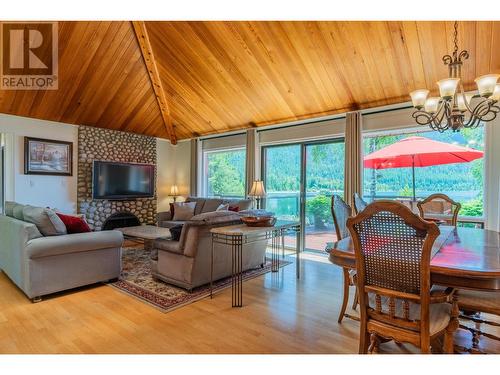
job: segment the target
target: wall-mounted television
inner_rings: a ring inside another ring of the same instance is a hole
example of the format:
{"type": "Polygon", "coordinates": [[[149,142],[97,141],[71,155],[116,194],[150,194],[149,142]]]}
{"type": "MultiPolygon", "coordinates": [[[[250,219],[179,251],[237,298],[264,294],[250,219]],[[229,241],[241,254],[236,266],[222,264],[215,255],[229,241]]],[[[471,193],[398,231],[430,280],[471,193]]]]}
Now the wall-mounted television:
{"type": "Polygon", "coordinates": [[[100,161],[94,161],[93,166],[93,198],[97,199],[120,200],[153,197],[155,189],[155,174],[154,165],[146,164],[123,163],[100,161]]]}

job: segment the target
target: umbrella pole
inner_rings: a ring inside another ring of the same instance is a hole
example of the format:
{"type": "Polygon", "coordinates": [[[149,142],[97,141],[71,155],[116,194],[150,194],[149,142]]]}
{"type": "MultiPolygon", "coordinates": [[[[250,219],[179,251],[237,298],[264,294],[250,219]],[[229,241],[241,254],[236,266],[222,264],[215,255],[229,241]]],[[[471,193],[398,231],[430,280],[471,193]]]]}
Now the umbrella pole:
{"type": "Polygon", "coordinates": [[[415,182],[415,157],[416,156],[412,155],[412,171],[413,189],[413,200],[415,203],[416,199],[415,182]]]}

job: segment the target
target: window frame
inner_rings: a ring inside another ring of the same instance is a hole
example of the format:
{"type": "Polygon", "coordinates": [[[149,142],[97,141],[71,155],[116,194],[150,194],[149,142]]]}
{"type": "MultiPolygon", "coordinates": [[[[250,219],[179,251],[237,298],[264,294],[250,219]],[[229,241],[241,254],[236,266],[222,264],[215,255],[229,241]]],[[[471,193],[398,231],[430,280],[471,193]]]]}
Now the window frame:
{"type": "Polygon", "coordinates": [[[208,196],[208,173],[205,173],[206,168],[208,169],[207,155],[212,154],[224,152],[243,151],[245,152],[244,174],[243,172],[244,180],[243,182],[244,186],[244,192],[248,191],[248,187],[246,185],[246,177],[245,179],[247,173],[246,169],[247,165],[246,161],[247,157],[246,146],[241,146],[237,147],[224,147],[208,149],[205,150],[201,149],[201,168],[200,173],[201,181],[201,189],[202,197],[209,198],[236,199],[244,199],[246,196],[246,194],[239,196],[228,196],[224,195],[220,196],[208,196]]]}

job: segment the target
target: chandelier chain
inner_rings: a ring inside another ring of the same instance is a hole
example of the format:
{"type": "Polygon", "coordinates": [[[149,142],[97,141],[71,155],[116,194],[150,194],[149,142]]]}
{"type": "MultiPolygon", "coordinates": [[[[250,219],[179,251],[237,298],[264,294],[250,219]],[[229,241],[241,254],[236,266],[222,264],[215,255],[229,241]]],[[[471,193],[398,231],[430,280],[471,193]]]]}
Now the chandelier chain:
{"type": "Polygon", "coordinates": [[[454,26],[454,54],[456,55],[458,51],[458,23],[459,22],[455,21],[454,26]]]}

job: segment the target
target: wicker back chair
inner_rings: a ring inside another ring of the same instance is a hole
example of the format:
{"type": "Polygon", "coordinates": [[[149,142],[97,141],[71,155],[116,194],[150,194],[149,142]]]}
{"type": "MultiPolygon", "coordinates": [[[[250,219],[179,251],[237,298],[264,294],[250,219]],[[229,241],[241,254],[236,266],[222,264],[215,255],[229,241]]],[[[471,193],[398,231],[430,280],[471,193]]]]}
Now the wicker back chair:
{"type": "Polygon", "coordinates": [[[449,225],[456,226],[459,212],[461,208],[461,203],[456,202],[446,195],[438,193],[439,194],[433,194],[429,196],[422,201],[418,202],[417,205],[421,217],[426,220],[437,221],[445,221],[449,225]]]}
{"type": "Polygon", "coordinates": [[[353,196],[354,207],[356,212],[356,214],[358,214],[365,209],[368,205],[368,204],[358,193],[354,193],[353,196]]]}
{"type": "Polygon", "coordinates": [[[355,251],[359,299],[361,314],[360,353],[373,352],[377,350],[381,338],[411,343],[419,347],[424,354],[430,352],[430,341],[445,333],[445,351],[453,352],[453,333],[458,326],[458,309],[455,301],[453,308],[455,319],[450,318],[452,307],[448,302],[453,294],[453,290],[449,289],[431,297],[430,272],[431,249],[440,232],[436,224],[422,220],[401,203],[387,200],[370,203],[357,217],[347,219],[347,225],[351,234],[355,251]]]}
{"type": "Polygon", "coordinates": [[[352,214],[352,210],[350,206],[338,195],[334,194],[331,200],[331,210],[337,238],[338,242],[344,238],[349,236],[349,232],[346,225],[347,220],[352,214]]]}
{"type": "MultiPolygon", "coordinates": [[[[331,210],[336,233],[337,242],[350,235],[346,224],[348,219],[352,214],[352,209],[339,195],[333,194],[331,201],[331,210]]],[[[338,322],[341,323],[344,316],[351,316],[345,313],[349,297],[349,290],[350,286],[355,286],[355,280],[356,274],[355,270],[350,270],[347,268],[343,268],[343,299],[338,318],[338,322]]],[[[357,306],[357,291],[354,296],[353,307],[354,310],[357,306]]]]}

